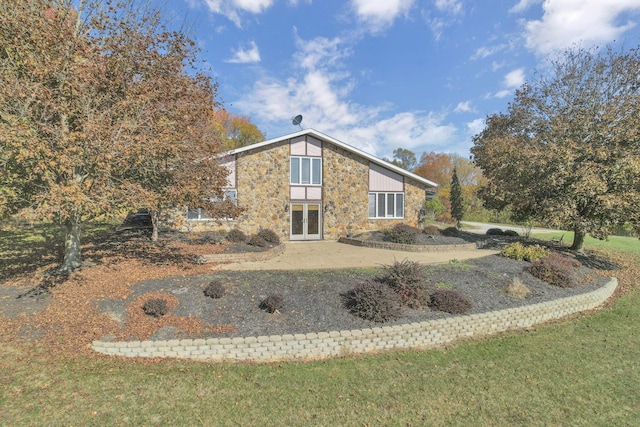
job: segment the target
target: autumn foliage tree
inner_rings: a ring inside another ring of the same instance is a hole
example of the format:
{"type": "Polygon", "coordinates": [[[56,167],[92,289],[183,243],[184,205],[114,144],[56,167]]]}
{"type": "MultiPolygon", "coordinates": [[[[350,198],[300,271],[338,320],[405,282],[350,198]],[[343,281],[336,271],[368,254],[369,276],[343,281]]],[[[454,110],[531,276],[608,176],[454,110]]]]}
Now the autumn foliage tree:
{"type": "Polygon", "coordinates": [[[25,0],[19,2],[0,0],[0,213],[6,215],[27,208],[40,217],[61,224],[65,230],[65,251],[61,271],[71,271],[81,265],[81,225],[94,217],[120,213],[122,208],[147,207],[156,211],[161,206],[183,203],[220,194],[227,173],[212,160],[221,145],[211,128],[209,119],[215,104],[216,86],[205,76],[194,71],[196,48],[183,33],[166,30],[158,13],[132,1],[25,0]]]}
{"type": "Polygon", "coordinates": [[[251,121],[249,117],[241,115],[235,115],[222,108],[218,108],[212,114],[212,123],[216,132],[224,142],[224,149],[231,150],[252,144],[264,141],[266,138],[265,134],[254,124],[251,121]]]}
{"type": "Polygon", "coordinates": [[[629,221],[636,229],[640,228],[640,99],[640,52],[637,48],[627,51],[574,49],[568,50],[551,64],[549,72],[538,76],[536,80],[521,86],[507,112],[488,116],[484,131],[474,137],[473,153],[477,164],[488,179],[481,196],[489,206],[496,209],[510,208],[515,220],[535,219],[549,225],[574,230],[574,237],[571,249],[582,250],[586,233],[598,238],[607,238],[613,226],[629,221]]]}
{"type": "Polygon", "coordinates": [[[426,204],[427,212],[433,212],[438,220],[449,222],[455,218],[452,211],[453,205],[451,184],[454,170],[457,176],[462,198],[467,201],[467,208],[473,208],[473,213],[483,210],[481,203],[477,200],[476,191],[483,178],[480,169],[473,164],[470,160],[454,153],[444,153],[426,152],[421,155],[420,160],[413,172],[428,179],[440,184],[437,196],[430,202],[426,204]]]}

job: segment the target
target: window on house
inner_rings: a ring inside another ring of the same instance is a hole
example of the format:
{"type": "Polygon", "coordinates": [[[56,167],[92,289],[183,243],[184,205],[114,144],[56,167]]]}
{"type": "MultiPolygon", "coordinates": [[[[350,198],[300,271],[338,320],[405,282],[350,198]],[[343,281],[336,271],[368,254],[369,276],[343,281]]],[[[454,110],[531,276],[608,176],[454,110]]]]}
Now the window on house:
{"type": "MultiPolygon", "coordinates": [[[[186,215],[187,220],[209,220],[214,219],[207,213],[205,209],[201,208],[194,208],[196,209],[189,208],[186,215]]],[[[216,197],[209,200],[212,202],[218,202],[224,200],[229,200],[233,202],[233,204],[237,206],[237,190],[225,190],[223,197],[216,197]]]]}
{"type": "Polygon", "coordinates": [[[368,210],[369,218],[404,218],[404,193],[391,193],[373,192],[369,194],[369,206],[368,210]]]}
{"type": "Polygon", "coordinates": [[[321,185],[321,179],[322,171],[321,158],[307,157],[291,157],[290,166],[291,164],[290,183],[296,185],[321,185]]]}

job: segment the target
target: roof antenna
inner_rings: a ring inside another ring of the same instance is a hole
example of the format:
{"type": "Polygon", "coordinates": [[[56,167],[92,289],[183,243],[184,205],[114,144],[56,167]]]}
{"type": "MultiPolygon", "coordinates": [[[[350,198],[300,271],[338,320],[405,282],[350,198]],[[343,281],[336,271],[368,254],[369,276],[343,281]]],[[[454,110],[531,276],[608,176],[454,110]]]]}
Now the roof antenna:
{"type": "Polygon", "coordinates": [[[302,115],[298,115],[292,118],[292,123],[295,127],[295,125],[299,126],[301,130],[303,129],[301,125],[300,124],[303,118],[303,116],[302,115]]]}

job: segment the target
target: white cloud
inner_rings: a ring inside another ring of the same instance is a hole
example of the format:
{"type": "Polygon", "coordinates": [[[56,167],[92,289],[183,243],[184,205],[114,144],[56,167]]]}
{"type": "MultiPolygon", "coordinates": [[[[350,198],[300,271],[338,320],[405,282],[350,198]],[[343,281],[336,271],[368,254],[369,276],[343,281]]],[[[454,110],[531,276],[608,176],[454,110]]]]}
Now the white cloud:
{"type": "Polygon", "coordinates": [[[255,42],[251,41],[248,48],[240,48],[234,52],[233,57],[225,61],[229,63],[237,63],[241,64],[254,63],[260,62],[261,61],[259,50],[255,42]]]}
{"type": "Polygon", "coordinates": [[[462,12],[462,2],[458,0],[435,0],[435,4],[436,8],[442,12],[453,14],[458,14],[462,12]]]}
{"type": "Polygon", "coordinates": [[[540,54],[546,54],[578,44],[584,44],[591,45],[600,43],[605,44],[613,41],[621,36],[621,34],[635,26],[636,22],[630,20],[627,14],[640,11],[640,0],[614,0],[610,1],[596,0],[545,0],[543,4],[543,15],[541,20],[532,20],[525,23],[526,46],[540,54]]]}
{"type": "Polygon", "coordinates": [[[483,118],[479,118],[465,124],[467,129],[468,135],[472,137],[478,134],[484,130],[485,126],[485,119],[483,118]]]}
{"type": "Polygon", "coordinates": [[[358,20],[366,24],[373,33],[380,32],[388,27],[400,16],[406,16],[411,8],[415,0],[351,0],[351,6],[357,16],[358,20]]]}
{"type": "Polygon", "coordinates": [[[355,84],[355,77],[345,70],[342,61],[350,55],[351,47],[347,41],[339,39],[317,38],[309,41],[300,40],[296,43],[298,50],[294,55],[294,65],[293,76],[285,80],[269,77],[258,80],[248,92],[232,104],[243,113],[251,116],[270,137],[281,135],[297,130],[291,126],[291,116],[303,114],[303,128],[314,128],[374,155],[390,157],[394,149],[400,147],[419,151],[449,149],[454,146],[458,131],[455,126],[449,123],[445,114],[413,110],[394,113],[393,106],[386,104],[369,106],[350,102],[350,96],[355,84]]]}
{"type": "Polygon", "coordinates": [[[540,3],[544,0],[520,0],[519,2],[510,9],[509,8],[509,13],[519,13],[523,12],[528,9],[531,5],[539,3],[540,3]]]}
{"type": "Polygon", "coordinates": [[[504,85],[508,88],[512,89],[520,87],[525,81],[524,68],[518,68],[506,74],[504,78],[504,85]]]}
{"type": "Polygon", "coordinates": [[[490,47],[483,46],[477,49],[475,53],[470,57],[471,60],[475,60],[484,59],[495,54],[508,48],[508,44],[499,44],[501,45],[488,46],[490,47]]]}
{"type": "Polygon", "coordinates": [[[525,83],[525,79],[524,68],[519,68],[514,70],[513,70],[506,74],[503,80],[502,87],[503,85],[504,89],[496,93],[493,97],[500,98],[504,98],[513,94],[514,90],[520,87],[525,83]]]}
{"type": "Polygon", "coordinates": [[[296,46],[298,50],[293,57],[297,65],[305,69],[312,70],[318,68],[322,68],[333,67],[337,65],[340,59],[347,57],[351,54],[351,49],[345,46],[346,41],[338,37],[331,39],[323,37],[318,37],[312,40],[308,41],[303,40],[296,36],[296,46]]]}
{"type": "Polygon", "coordinates": [[[274,0],[204,0],[205,4],[212,13],[223,15],[234,23],[237,27],[241,28],[242,24],[240,14],[243,13],[260,14],[273,5],[274,0]]]}
{"type": "Polygon", "coordinates": [[[455,16],[463,13],[463,2],[459,0],[435,0],[434,3],[435,7],[435,11],[446,16],[432,16],[434,14],[427,10],[423,11],[423,14],[425,21],[432,32],[436,41],[440,41],[444,34],[444,30],[460,20],[455,16]]]}
{"type": "Polygon", "coordinates": [[[459,102],[458,104],[454,110],[454,112],[459,113],[472,112],[476,111],[475,110],[472,106],[470,101],[459,102]]]}

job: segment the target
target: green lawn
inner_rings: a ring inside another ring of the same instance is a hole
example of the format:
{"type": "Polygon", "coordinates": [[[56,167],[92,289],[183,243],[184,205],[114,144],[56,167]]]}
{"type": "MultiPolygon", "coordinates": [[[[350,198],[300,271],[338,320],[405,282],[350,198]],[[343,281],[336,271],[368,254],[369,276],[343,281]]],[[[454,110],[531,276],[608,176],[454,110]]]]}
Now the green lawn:
{"type": "MultiPolygon", "coordinates": [[[[608,240],[600,240],[587,236],[585,239],[585,247],[589,249],[594,249],[608,251],[615,251],[640,255],[640,239],[633,237],[609,236],[608,240]]],[[[556,233],[534,233],[530,236],[532,237],[545,240],[549,240],[553,238],[558,238],[562,237],[563,241],[566,245],[570,245],[573,240],[573,232],[558,232],[556,233]]]]}
{"type": "MultiPolygon", "coordinates": [[[[640,417],[640,335],[637,328],[640,315],[640,291],[636,288],[618,300],[614,307],[558,323],[538,327],[533,331],[509,334],[435,350],[399,352],[305,363],[253,364],[212,364],[171,361],[154,364],[115,359],[52,357],[40,346],[24,348],[3,341],[0,350],[0,424],[10,426],[37,425],[188,425],[258,425],[433,426],[467,425],[472,426],[636,426],[640,417]]],[[[626,245],[615,243],[624,251],[626,245]]]]}

